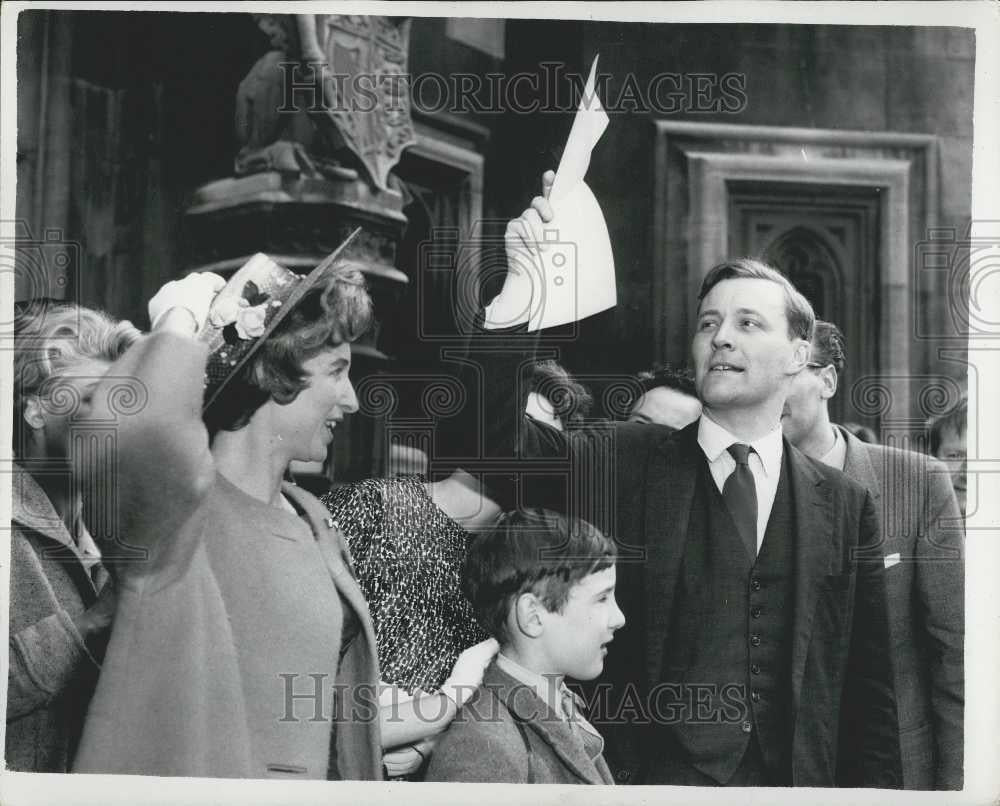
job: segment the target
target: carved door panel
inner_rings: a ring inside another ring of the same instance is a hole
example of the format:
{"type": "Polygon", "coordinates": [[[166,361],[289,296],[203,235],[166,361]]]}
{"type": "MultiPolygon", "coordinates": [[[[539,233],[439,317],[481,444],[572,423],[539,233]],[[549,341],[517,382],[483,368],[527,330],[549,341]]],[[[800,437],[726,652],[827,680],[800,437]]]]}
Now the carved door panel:
{"type": "Polygon", "coordinates": [[[878,355],[880,311],[879,300],[879,192],[876,188],[808,185],[792,183],[730,182],[729,187],[729,254],[759,256],[782,271],[812,303],[818,317],[836,323],[845,334],[849,362],[840,380],[840,388],[830,405],[831,416],[836,422],[860,421],[877,427],[877,423],[859,414],[852,403],[852,390],[857,379],[879,372],[878,355]]]}

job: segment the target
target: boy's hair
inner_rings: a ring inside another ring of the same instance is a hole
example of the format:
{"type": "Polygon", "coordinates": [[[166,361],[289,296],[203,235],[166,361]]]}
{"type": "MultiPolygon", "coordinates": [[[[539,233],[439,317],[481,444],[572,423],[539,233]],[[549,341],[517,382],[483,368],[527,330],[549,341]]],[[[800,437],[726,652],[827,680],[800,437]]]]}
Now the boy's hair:
{"type": "Polygon", "coordinates": [[[968,400],[967,395],[962,395],[958,402],[949,410],[929,420],[928,425],[930,439],[929,443],[930,455],[936,456],[943,441],[944,433],[949,430],[960,436],[967,428],[967,418],[968,400]]]}
{"type": "Polygon", "coordinates": [[[501,642],[509,639],[506,623],[512,605],[522,593],[533,592],[550,612],[560,612],[567,603],[571,588],[584,577],[614,565],[616,554],[615,543],[586,521],[542,509],[525,509],[505,513],[492,531],[476,538],[468,550],[463,577],[463,589],[484,629],[501,642]]]}
{"type": "Polygon", "coordinates": [[[699,305],[716,284],[729,279],[761,279],[776,283],[783,288],[785,297],[785,309],[790,338],[799,338],[811,342],[815,323],[815,314],[810,303],[783,274],[763,261],[746,257],[726,261],[713,267],[704,278],[698,296],[699,305]]]}
{"type": "Polygon", "coordinates": [[[236,377],[232,378],[210,407],[204,413],[204,419],[211,436],[220,430],[235,431],[247,425],[255,412],[271,398],[281,404],[291,403],[309,383],[302,364],[322,351],[357,339],[371,327],[373,319],[373,303],[367,291],[364,277],[357,264],[343,260],[330,270],[328,276],[310,289],[287,316],[268,337],[236,377]]]}

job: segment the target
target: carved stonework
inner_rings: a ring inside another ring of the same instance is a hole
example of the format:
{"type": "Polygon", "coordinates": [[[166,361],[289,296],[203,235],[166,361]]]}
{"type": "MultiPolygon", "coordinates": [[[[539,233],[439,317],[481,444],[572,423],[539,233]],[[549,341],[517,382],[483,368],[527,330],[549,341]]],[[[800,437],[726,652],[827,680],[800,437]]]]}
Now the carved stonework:
{"type": "Polygon", "coordinates": [[[342,15],[301,15],[299,27],[304,53],[321,56],[324,110],[336,126],[345,144],[358,158],[377,188],[386,189],[389,172],[398,162],[404,149],[416,142],[410,114],[408,68],[409,19],[377,16],[342,15]]]}
{"type": "Polygon", "coordinates": [[[407,18],[342,15],[257,15],[258,26],[269,35],[272,49],[258,60],[241,83],[237,93],[236,134],[241,147],[234,164],[237,176],[273,171],[310,177],[349,181],[362,172],[366,180],[382,191],[389,187],[389,176],[405,149],[416,142],[411,118],[407,69],[410,22],[407,18]]]}

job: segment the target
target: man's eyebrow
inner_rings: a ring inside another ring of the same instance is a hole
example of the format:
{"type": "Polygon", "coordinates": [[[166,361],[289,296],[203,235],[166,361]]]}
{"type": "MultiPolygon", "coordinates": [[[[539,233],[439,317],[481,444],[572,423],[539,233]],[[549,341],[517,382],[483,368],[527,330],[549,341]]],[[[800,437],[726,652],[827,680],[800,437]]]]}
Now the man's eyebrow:
{"type": "Polygon", "coordinates": [[[617,583],[612,583],[610,584],[594,594],[594,598],[598,598],[606,594],[610,593],[614,591],[617,583]]]}
{"type": "Polygon", "coordinates": [[[337,358],[328,364],[328,368],[332,369],[346,366],[350,363],[344,358],[337,358]]]}

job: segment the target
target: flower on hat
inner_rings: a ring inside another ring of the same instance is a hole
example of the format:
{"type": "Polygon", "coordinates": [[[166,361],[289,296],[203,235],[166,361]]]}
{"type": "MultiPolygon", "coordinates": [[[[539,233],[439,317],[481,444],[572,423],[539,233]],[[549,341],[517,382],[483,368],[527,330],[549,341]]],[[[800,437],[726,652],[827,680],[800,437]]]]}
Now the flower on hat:
{"type": "Polygon", "coordinates": [[[264,302],[258,305],[250,307],[240,307],[235,318],[235,322],[237,333],[241,339],[250,339],[259,338],[265,331],[267,302],[264,302]]]}

